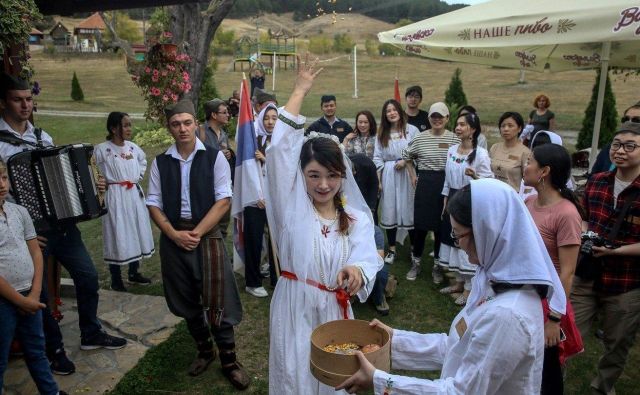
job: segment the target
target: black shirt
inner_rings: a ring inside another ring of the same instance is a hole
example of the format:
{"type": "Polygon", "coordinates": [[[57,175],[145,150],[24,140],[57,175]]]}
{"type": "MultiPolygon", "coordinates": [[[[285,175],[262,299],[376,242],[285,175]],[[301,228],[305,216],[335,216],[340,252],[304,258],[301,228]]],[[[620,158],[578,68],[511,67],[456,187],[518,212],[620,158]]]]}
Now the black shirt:
{"type": "Polygon", "coordinates": [[[408,123],[416,127],[421,132],[430,129],[431,127],[428,117],[428,113],[423,110],[419,110],[418,114],[414,116],[407,114],[408,118],[408,123]]]}
{"type": "Polygon", "coordinates": [[[307,134],[313,131],[320,133],[328,134],[333,135],[338,137],[340,142],[342,142],[345,136],[353,131],[352,127],[346,122],[336,117],[334,122],[331,127],[324,117],[321,117],[307,128],[306,133],[307,134]]]}

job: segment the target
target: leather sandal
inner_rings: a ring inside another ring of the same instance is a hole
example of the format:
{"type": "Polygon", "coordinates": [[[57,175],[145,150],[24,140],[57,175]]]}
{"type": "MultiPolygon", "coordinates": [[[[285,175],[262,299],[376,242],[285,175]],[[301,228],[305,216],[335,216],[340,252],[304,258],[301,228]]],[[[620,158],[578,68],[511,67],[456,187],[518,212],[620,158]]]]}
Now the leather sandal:
{"type": "Polygon", "coordinates": [[[201,374],[206,371],[208,367],[216,358],[216,351],[212,349],[211,356],[203,356],[200,352],[191,364],[188,370],[188,374],[195,377],[201,374]]]}
{"type": "Polygon", "coordinates": [[[227,380],[238,390],[243,390],[247,389],[250,383],[250,378],[247,372],[239,362],[236,361],[232,363],[222,366],[222,373],[227,380]]]}

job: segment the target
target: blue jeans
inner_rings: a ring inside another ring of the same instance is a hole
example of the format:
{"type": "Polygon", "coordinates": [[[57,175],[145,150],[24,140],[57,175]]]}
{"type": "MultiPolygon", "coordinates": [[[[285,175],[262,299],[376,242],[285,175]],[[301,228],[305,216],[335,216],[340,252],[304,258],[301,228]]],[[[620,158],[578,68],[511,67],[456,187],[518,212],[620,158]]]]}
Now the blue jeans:
{"type": "MultiPolygon", "coordinates": [[[[101,324],[97,317],[98,297],[98,274],[90,256],[82,240],[80,231],[74,224],[59,230],[42,234],[48,239],[47,246],[44,252],[46,262],[48,256],[53,255],[69,273],[73,280],[75,288],[78,310],[81,339],[86,340],[90,339],[99,333],[102,329],[101,324]]],[[[62,337],[58,324],[51,316],[45,312],[44,325],[48,351],[52,352],[62,347],[62,337]]],[[[43,290],[41,297],[42,302],[47,304],[47,291],[43,280],[43,290]]]]}
{"type": "Polygon", "coordinates": [[[39,393],[45,395],[54,395],[58,393],[58,387],[53,377],[45,351],[45,345],[42,322],[42,310],[34,314],[21,314],[15,306],[5,299],[0,297],[0,395],[2,390],[4,375],[7,367],[11,343],[14,337],[20,341],[24,354],[24,358],[30,373],[37,386],[39,393]]]}

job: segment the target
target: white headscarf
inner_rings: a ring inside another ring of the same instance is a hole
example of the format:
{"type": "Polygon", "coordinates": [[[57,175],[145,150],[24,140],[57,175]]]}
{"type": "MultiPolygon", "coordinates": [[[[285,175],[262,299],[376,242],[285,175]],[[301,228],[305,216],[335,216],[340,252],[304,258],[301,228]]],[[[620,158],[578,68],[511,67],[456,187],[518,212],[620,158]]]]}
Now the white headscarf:
{"type": "Polygon", "coordinates": [[[256,118],[254,122],[254,127],[258,141],[259,143],[263,144],[267,136],[271,136],[272,132],[271,133],[266,130],[264,126],[264,119],[266,112],[270,109],[274,109],[278,112],[276,105],[270,102],[262,109],[256,118]]]}
{"type": "Polygon", "coordinates": [[[492,282],[518,284],[545,285],[549,286],[547,297],[552,310],[564,314],[566,307],[566,298],[559,278],[536,226],[527,208],[513,189],[507,184],[494,179],[471,180],[472,214],[472,226],[476,249],[480,263],[473,281],[473,286],[467,305],[469,310],[474,309],[485,295],[492,282]]]}

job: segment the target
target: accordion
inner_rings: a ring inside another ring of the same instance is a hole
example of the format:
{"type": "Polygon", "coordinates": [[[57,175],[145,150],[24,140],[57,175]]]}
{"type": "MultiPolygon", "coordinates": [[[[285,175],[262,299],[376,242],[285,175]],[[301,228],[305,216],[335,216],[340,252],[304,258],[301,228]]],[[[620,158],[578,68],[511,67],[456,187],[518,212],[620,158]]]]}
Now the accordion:
{"type": "Polygon", "coordinates": [[[37,232],[54,229],[58,226],[90,220],[102,216],[107,212],[102,194],[98,193],[96,185],[97,175],[97,168],[93,160],[93,146],[85,144],[76,144],[21,152],[13,155],[7,160],[7,167],[12,189],[12,194],[17,204],[24,206],[30,214],[37,232]]]}

